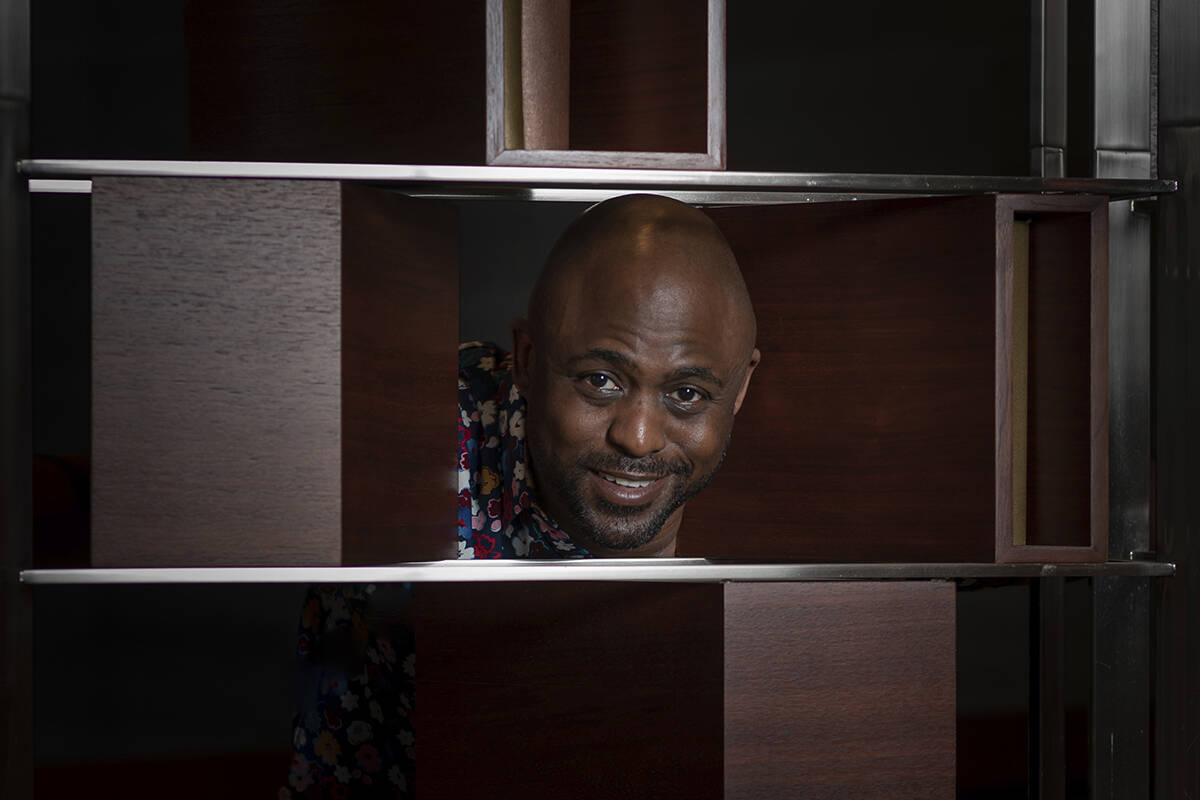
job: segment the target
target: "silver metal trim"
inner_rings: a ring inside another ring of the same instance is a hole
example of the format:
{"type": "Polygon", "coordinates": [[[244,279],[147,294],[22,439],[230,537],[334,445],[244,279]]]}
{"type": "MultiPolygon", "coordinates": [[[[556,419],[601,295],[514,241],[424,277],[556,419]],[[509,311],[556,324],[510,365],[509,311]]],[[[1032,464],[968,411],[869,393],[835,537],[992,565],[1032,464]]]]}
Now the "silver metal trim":
{"type": "Polygon", "coordinates": [[[854,564],[737,563],[690,559],[614,559],[570,561],[444,561],[361,567],[251,567],[38,569],[22,571],[20,581],[32,585],[119,584],[368,583],[407,582],[542,581],[720,582],[942,579],[984,578],[989,579],[1100,576],[1169,577],[1175,573],[1175,564],[1137,561],[1090,564],[896,564],[892,563],[854,564]]]}
{"type": "Polygon", "coordinates": [[[92,190],[92,181],[75,179],[45,179],[33,178],[28,180],[28,192],[33,193],[85,194],[90,194],[92,190]]]}
{"type": "Polygon", "coordinates": [[[451,187],[460,195],[470,186],[493,191],[499,188],[526,189],[551,187],[702,190],[726,192],[826,192],[884,194],[973,194],[999,192],[1103,194],[1122,199],[1172,192],[1178,188],[1174,180],[1148,180],[1026,177],[825,173],[798,173],[590,168],[250,162],[36,159],[18,161],[18,169],[29,178],[102,177],[108,176],[346,180],[426,186],[451,187]]]}

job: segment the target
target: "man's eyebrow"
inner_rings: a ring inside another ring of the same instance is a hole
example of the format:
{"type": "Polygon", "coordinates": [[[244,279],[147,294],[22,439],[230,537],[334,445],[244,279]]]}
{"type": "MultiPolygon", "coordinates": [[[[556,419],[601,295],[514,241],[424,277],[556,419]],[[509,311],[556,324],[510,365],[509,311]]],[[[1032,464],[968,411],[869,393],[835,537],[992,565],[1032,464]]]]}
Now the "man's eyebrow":
{"type": "MultiPolygon", "coordinates": [[[[571,358],[567,361],[567,365],[573,368],[580,362],[588,360],[600,360],[625,369],[633,369],[637,366],[634,361],[626,355],[619,352],[603,348],[592,348],[582,354],[571,358]]],[[[724,383],[711,368],[701,366],[687,366],[674,369],[667,377],[666,382],[676,381],[682,378],[695,378],[715,384],[719,388],[724,388],[724,383]]]]}
{"type": "Polygon", "coordinates": [[[591,348],[584,353],[568,359],[567,364],[573,367],[582,361],[591,360],[599,360],[607,362],[616,366],[627,368],[633,368],[635,365],[632,359],[625,355],[616,351],[603,348],[591,348]]]}
{"type": "Polygon", "coordinates": [[[674,369],[668,378],[668,381],[673,381],[682,378],[697,378],[714,384],[719,388],[724,388],[724,383],[711,369],[701,366],[689,366],[674,369]]]}

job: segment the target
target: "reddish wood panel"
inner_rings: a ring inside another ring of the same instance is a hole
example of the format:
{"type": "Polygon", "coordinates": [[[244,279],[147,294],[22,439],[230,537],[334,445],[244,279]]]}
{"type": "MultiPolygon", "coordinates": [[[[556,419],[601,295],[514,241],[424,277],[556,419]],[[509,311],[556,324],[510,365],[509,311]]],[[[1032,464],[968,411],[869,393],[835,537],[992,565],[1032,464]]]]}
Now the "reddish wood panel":
{"type": "Polygon", "coordinates": [[[340,189],[336,183],[263,181],[97,178],[93,192],[93,360],[92,563],[96,566],[161,566],[266,564],[336,564],[340,562],[341,407],[340,346],[340,189]]]}
{"type": "Polygon", "coordinates": [[[834,798],[867,797],[952,798],[955,790],[955,590],[952,583],[878,582],[874,583],[727,584],[725,592],[725,798],[834,798]]]}
{"type": "Polygon", "coordinates": [[[570,26],[570,148],[576,150],[667,152],[705,152],[707,147],[708,95],[708,4],[691,0],[572,0],[570,26]]]}
{"type": "Polygon", "coordinates": [[[417,790],[421,797],[717,798],[722,787],[722,673],[721,586],[713,585],[587,583],[423,585],[416,588],[415,638],[418,660],[414,723],[417,743],[417,790]]]}
{"type": "MultiPolygon", "coordinates": [[[[519,94],[523,140],[519,149],[542,150],[569,150],[570,64],[570,24],[572,4],[558,0],[522,0],[520,7],[520,67],[521,89],[519,94]]],[[[515,86],[508,90],[516,93],[515,86]]]]}
{"type": "Polygon", "coordinates": [[[679,542],[681,554],[716,557],[862,561],[992,561],[994,552],[995,455],[994,450],[995,334],[995,199],[971,197],[718,209],[709,212],[728,237],[742,267],[757,312],[762,359],[737,422],[724,465],[709,487],[689,504],[679,542]]]}
{"type": "Polygon", "coordinates": [[[327,565],[448,557],[454,548],[454,434],[457,250],[455,218],[429,204],[357,187],[325,182],[137,178],[96,180],[94,191],[92,564],[96,566],[327,565]]]}
{"type": "Polygon", "coordinates": [[[287,0],[213,0],[187,4],[190,146],[192,158],[238,160],[468,164],[484,164],[485,89],[484,54],[484,1],[434,3],[417,0],[322,0],[298,5],[287,0]]]}
{"type": "Polygon", "coordinates": [[[1032,217],[1030,233],[1029,320],[1029,374],[1028,511],[1030,544],[1087,546],[1090,540],[1090,349],[1089,304],[1080,301],[1090,296],[1090,216],[1086,214],[1057,214],[1032,217]]]}
{"type": "Polygon", "coordinates": [[[346,184],[343,189],[342,274],[342,393],[343,564],[364,564],[456,558],[457,420],[456,379],[458,320],[458,221],[455,209],[440,203],[411,199],[392,192],[346,184]]]}

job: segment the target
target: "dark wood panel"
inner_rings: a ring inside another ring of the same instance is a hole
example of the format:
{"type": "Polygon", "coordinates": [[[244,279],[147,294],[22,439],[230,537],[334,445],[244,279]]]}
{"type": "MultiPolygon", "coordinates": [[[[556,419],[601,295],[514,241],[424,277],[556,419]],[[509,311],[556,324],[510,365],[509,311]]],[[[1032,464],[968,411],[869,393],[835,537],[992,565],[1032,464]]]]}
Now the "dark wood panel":
{"type": "Polygon", "coordinates": [[[1087,546],[1090,540],[1090,303],[1080,302],[1091,294],[1090,214],[1037,215],[1031,219],[1029,295],[1029,391],[1028,496],[1029,542],[1033,544],[1087,546]]]}
{"type": "Polygon", "coordinates": [[[706,152],[708,141],[708,30],[707,3],[690,0],[655,0],[646,3],[633,0],[571,0],[570,93],[569,136],[572,150],[675,152],[706,152]]]}
{"type": "Polygon", "coordinates": [[[484,1],[432,3],[415,0],[324,0],[298,5],[287,0],[225,0],[189,3],[186,22],[190,89],[190,149],[193,158],[285,161],[484,164],[485,89],[484,54],[484,1]]]}
{"type": "Polygon", "coordinates": [[[414,728],[417,740],[417,790],[421,797],[717,798],[721,796],[722,733],[721,586],[584,583],[422,585],[416,588],[417,618],[414,628],[418,659],[414,728]]]}
{"type": "Polygon", "coordinates": [[[257,797],[276,797],[280,788],[286,784],[291,754],[286,751],[271,753],[229,753],[171,757],[154,757],[137,760],[96,762],[42,763],[35,768],[33,797],[37,800],[57,800],[68,797],[120,797],[129,800],[155,800],[163,796],[165,787],[171,787],[169,793],[180,800],[201,800],[214,797],[244,798],[257,797]]]}
{"type": "Polygon", "coordinates": [[[343,563],[352,564],[431,560],[456,557],[457,415],[458,223],[456,210],[441,203],[412,199],[390,192],[348,184],[343,189],[342,292],[342,397],[343,563]]]}
{"type": "Polygon", "coordinates": [[[951,583],[896,582],[820,584],[726,584],[725,596],[725,798],[953,797],[955,786],[955,588],[951,583]]]}
{"type": "Polygon", "coordinates": [[[737,254],[757,311],[762,359],[737,422],[724,466],[708,488],[689,504],[679,542],[681,553],[696,556],[825,560],[992,561],[994,551],[995,228],[994,198],[978,197],[813,204],[710,211],[737,254]]]}
{"type": "Polygon", "coordinates": [[[319,182],[97,178],[93,195],[93,388],[92,559],[94,566],[149,566],[340,563],[341,510],[341,277],[341,197],[337,183],[319,182]]]}

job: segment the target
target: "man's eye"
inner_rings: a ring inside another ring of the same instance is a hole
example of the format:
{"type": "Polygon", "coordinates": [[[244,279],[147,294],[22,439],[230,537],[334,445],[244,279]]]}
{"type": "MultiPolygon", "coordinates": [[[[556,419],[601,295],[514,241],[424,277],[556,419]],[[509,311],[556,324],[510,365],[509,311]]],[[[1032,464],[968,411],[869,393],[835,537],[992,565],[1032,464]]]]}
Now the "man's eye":
{"type": "Polygon", "coordinates": [[[608,376],[601,373],[595,373],[583,376],[583,381],[591,388],[599,391],[606,392],[617,391],[619,388],[615,382],[608,376]]]}
{"type": "Polygon", "coordinates": [[[687,386],[676,389],[667,396],[676,403],[683,406],[691,406],[703,400],[705,396],[700,390],[694,387],[687,386]]]}

